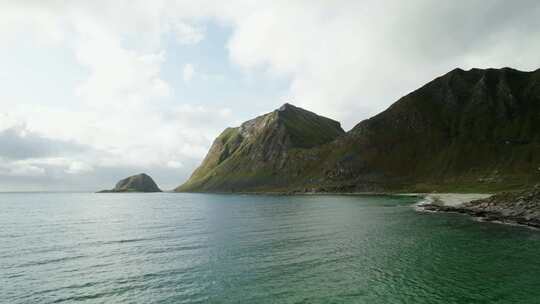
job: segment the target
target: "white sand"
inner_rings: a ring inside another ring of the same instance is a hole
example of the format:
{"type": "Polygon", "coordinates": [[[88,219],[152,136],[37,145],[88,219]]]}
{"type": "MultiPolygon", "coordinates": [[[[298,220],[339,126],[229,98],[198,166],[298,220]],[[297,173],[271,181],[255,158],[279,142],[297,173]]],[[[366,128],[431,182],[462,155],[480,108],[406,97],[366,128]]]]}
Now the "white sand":
{"type": "Polygon", "coordinates": [[[424,197],[423,199],[415,205],[419,207],[426,204],[437,204],[449,206],[458,206],[461,204],[472,201],[489,197],[494,194],[478,193],[403,193],[399,195],[424,197]]]}
{"type": "MultiPolygon", "coordinates": [[[[430,204],[434,203],[449,206],[457,206],[461,204],[475,200],[486,198],[493,194],[468,193],[419,193],[413,195],[415,195],[424,197],[424,200],[417,205],[430,204]]],[[[414,194],[405,194],[408,195],[412,195],[414,194]]]]}

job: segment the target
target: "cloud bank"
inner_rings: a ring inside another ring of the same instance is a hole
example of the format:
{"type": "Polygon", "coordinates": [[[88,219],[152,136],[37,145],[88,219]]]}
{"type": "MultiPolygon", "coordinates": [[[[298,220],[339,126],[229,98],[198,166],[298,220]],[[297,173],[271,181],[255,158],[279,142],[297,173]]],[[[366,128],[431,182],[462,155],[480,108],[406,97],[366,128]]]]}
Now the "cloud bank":
{"type": "MultiPolygon", "coordinates": [[[[109,186],[124,175],[148,171],[163,188],[171,188],[181,183],[203,157],[213,138],[223,129],[259,113],[245,108],[263,101],[243,100],[223,106],[202,102],[195,98],[178,98],[183,91],[196,87],[199,65],[189,61],[176,65],[179,83],[164,76],[164,67],[171,64],[173,55],[208,40],[209,25],[214,24],[229,30],[223,46],[212,52],[225,52],[230,65],[245,75],[264,74],[287,82],[286,90],[280,93],[287,101],[341,121],[347,129],[385,108],[400,97],[437,76],[457,67],[512,67],[529,71],[540,67],[540,2],[525,0],[517,2],[490,0],[450,2],[416,0],[412,1],[196,1],[16,1],[0,3],[0,60],[5,68],[0,74],[0,81],[10,84],[0,94],[0,114],[0,190],[21,189],[40,189],[88,190],[109,186]]],[[[268,112],[285,101],[276,100],[271,104],[266,104],[268,112]]],[[[215,100],[226,92],[214,90],[215,100]]],[[[223,77],[239,77],[232,74],[223,77]]]]}

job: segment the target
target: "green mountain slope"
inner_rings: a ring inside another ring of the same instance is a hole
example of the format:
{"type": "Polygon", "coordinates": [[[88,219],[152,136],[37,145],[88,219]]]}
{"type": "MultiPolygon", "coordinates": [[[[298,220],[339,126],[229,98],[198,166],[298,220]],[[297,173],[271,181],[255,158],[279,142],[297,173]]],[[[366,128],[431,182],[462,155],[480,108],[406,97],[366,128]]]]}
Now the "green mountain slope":
{"type": "Polygon", "coordinates": [[[399,100],[384,112],[355,126],[338,144],[346,148],[330,154],[323,167],[327,172],[323,183],[360,190],[375,186],[381,189],[402,189],[414,191],[448,190],[483,190],[511,188],[539,180],[540,154],[540,72],[523,72],[507,68],[498,70],[494,69],[465,71],[457,69],[431,82],[399,100]]]}
{"type": "Polygon", "coordinates": [[[308,150],[332,141],[345,133],[337,122],[289,104],[285,104],[279,109],[246,122],[239,127],[233,128],[228,128],[218,136],[200,167],[195,171],[187,182],[174,190],[179,191],[242,191],[246,189],[251,189],[288,187],[289,181],[281,177],[280,172],[286,169],[293,155],[299,151],[308,150]]]}
{"type": "MultiPolygon", "coordinates": [[[[361,122],[347,133],[332,140],[332,136],[320,136],[325,140],[315,141],[320,132],[297,132],[296,145],[287,145],[287,149],[279,149],[279,145],[263,148],[262,134],[254,136],[249,149],[243,148],[237,151],[244,144],[237,138],[239,130],[231,129],[220,136],[227,135],[228,152],[233,151],[234,164],[247,164],[256,174],[247,177],[240,183],[230,176],[237,174],[238,165],[218,166],[219,170],[212,170],[214,180],[232,181],[218,186],[212,183],[198,184],[191,180],[201,180],[198,171],[205,167],[206,160],[186,185],[178,190],[197,191],[337,191],[341,192],[364,191],[430,191],[434,190],[485,191],[515,188],[540,181],[540,71],[526,72],[506,68],[502,69],[474,69],[467,71],[456,69],[436,79],[417,90],[403,97],[386,110],[372,118],[361,122]],[[267,158],[264,167],[252,166],[251,159],[258,159],[261,151],[280,154],[287,150],[286,157],[267,158]],[[298,145],[302,138],[313,144],[298,145]]],[[[299,120],[292,115],[288,120],[290,125],[299,120]]]]}

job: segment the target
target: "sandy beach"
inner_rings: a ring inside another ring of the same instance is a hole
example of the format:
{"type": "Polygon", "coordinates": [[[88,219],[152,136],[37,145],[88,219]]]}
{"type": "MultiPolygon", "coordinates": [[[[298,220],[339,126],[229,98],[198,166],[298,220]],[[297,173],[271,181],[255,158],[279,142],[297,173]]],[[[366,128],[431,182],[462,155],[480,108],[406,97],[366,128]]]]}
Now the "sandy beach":
{"type": "Polygon", "coordinates": [[[453,206],[453,207],[461,205],[461,204],[480,199],[483,199],[491,196],[492,194],[468,193],[465,194],[461,193],[431,193],[429,194],[425,194],[425,200],[429,203],[436,203],[447,206],[453,206]]]}

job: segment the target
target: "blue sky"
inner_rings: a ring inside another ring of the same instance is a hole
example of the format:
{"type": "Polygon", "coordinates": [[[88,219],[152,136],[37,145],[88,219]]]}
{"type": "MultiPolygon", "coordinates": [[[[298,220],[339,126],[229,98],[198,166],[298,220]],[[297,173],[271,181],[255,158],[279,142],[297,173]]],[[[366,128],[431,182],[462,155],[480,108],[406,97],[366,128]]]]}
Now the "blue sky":
{"type": "Polygon", "coordinates": [[[540,67],[540,3],[526,0],[515,3],[499,0],[477,0],[462,2],[372,0],[358,1],[249,1],[122,0],[116,1],[30,1],[0,2],[0,104],[0,191],[90,191],[112,187],[118,179],[140,172],[150,173],[163,189],[171,189],[185,181],[205,155],[214,138],[224,129],[276,108],[288,102],[340,121],[345,129],[383,110],[400,97],[454,68],[512,67],[531,71],[540,67]]]}
{"type": "Polygon", "coordinates": [[[268,74],[263,72],[247,71],[230,62],[227,49],[227,42],[233,32],[230,27],[210,21],[205,23],[201,26],[204,30],[205,38],[196,44],[184,45],[178,43],[173,33],[166,34],[164,41],[166,57],[166,62],[162,63],[161,77],[175,88],[172,102],[184,101],[218,107],[225,108],[231,105],[235,105],[235,113],[240,117],[249,117],[255,113],[262,113],[268,111],[280,103],[280,99],[286,97],[288,86],[288,77],[268,74]],[[194,76],[188,83],[183,79],[182,74],[183,68],[188,64],[194,66],[194,76]]]}

